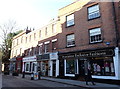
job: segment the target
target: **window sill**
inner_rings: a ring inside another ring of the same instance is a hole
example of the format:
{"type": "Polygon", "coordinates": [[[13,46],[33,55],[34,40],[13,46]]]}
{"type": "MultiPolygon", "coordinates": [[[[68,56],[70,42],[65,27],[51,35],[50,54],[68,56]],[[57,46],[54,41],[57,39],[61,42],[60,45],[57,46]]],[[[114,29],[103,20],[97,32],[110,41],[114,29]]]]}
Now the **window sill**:
{"type": "Polygon", "coordinates": [[[102,41],[91,42],[88,44],[93,44],[102,43],[104,41],[100,40],[102,41]]]}
{"type": "Polygon", "coordinates": [[[66,48],[76,47],[75,46],[77,45],[73,45],[69,46],[66,46],[66,48]]]}
{"type": "Polygon", "coordinates": [[[76,24],[72,24],[74,25],[66,26],[66,28],[68,28],[74,26],[76,24]]]}

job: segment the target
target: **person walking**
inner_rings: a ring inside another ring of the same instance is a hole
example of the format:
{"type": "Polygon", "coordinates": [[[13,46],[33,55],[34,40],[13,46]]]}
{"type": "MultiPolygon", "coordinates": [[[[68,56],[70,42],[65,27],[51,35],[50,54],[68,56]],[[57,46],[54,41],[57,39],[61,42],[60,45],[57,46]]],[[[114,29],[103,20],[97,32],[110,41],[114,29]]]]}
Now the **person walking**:
{"type": "Polygon", "coordinates": [[[85,77],[86,83],[87,86],[89,81],[90,82],[94,85],[95,85],[94,80],[93,82],[91,70],[89,67],[87,73],[85,73],[85,77]]]}

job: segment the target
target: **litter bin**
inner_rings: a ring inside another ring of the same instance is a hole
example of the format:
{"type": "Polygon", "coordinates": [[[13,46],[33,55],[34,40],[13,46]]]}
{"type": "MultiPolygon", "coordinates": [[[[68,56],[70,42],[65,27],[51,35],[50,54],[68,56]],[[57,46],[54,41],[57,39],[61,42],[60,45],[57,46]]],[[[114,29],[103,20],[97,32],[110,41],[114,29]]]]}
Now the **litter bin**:
{"type": "Polygon", "coordinates": [[[34,80],[38,80],[38,72],[34,72],[34,80]]]}

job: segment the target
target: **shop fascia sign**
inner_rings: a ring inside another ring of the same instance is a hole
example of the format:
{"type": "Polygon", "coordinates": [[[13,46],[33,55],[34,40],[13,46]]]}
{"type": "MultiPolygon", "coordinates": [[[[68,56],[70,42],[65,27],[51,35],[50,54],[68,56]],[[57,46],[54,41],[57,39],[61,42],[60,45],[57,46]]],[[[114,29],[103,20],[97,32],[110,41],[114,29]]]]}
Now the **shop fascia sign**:
{"type": "Polygon", "coordinates": [[[85,57],[92,57],[105,56],[114,56],[114,50],[112,49],[108,49],[104,50],[99,50],[86,52],[79,52],[72,54],[62,56],[62,58],[72,58],[85,57]]]}
{"type": "Polygon", "coordinates": [[[28,62],[32,61],[36,61],[37,60],[36,56],[31,56],[33,57],[29,57],[23,58],[23,62],[27,62],[30,61],[28,62]]]}
{"type": "Polygon", "coordinates": [[[53,60],[58,59],[58,52],[54,52],[56,53],[50,53],[50,60],[53,60]]]}
{"type": "Polygon", "coordinates": [[[50,55],[48,54],[43,54],[41,55],[37,55],[37,60],[46,60],[50,59],[50,55]]]}

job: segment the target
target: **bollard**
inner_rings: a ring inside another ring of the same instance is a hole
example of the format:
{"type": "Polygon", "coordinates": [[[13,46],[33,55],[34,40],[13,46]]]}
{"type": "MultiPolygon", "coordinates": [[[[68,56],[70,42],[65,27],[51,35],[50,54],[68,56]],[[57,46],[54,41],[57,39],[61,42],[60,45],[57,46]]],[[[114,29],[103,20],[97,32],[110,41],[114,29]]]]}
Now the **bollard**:
{"type": "Polygon", "coordinates": [[[25,72],[23,71],[22,79],[23,78],[25,78],[25,72]]]}
{"type": "Polygon", "coordinates": [[[39,70],[38,75],[38,80],[42,79],[41,78],[41,72],[39,70]]]}

